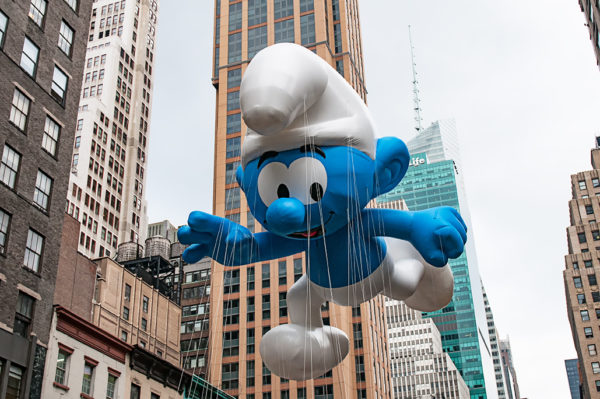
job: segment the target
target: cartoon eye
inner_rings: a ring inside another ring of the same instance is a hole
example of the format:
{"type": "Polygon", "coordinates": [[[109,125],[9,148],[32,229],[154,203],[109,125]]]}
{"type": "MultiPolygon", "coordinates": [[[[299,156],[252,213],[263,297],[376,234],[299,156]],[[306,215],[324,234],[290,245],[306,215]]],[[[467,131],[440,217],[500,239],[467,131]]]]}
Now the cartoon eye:
{"type": "Polygon", "coordinates": [[[267,207],[273,202],[279,198],[290,197],[290,192],[287,184],[288,168],[283,163],[277,162],[271,162],[262,169],[258,178],[258,191],[261,199],[267,207]]]}
{"type": "Polygon", "coordinates": [[[324,165],[318,159],[310,157],[304,157],[296,160],[289,166],[289,171],[287,179],[290,196],[296,198],[306,205],[315,203],[321,200],[326,191],[327,185],[327,174],[324,165]]]}

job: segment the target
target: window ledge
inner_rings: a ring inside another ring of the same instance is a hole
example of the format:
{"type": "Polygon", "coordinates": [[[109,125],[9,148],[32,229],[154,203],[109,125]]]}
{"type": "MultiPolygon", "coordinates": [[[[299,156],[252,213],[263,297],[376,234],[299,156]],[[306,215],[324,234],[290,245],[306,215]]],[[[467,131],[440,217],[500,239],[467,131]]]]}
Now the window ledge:
{"type": "Polygon", "coordinates": [[[70,388],[67,386],[59,383],[55,381],[53,382],[53,386],[57,388],[65,391],[69,391],[70,388]]]}
{"type": "Polygon", "coordinates": [[[89,395],[82,392],[81,394],[80,392],[80,397],[84,399],[94,399],[93,397],[89,395]]]}

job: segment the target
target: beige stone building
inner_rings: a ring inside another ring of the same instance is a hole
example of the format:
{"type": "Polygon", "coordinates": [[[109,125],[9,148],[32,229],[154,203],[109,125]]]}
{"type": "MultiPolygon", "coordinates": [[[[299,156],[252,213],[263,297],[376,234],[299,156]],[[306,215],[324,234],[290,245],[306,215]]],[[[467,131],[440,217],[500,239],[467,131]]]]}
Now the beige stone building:
{"type": "Polygon", "coordinates": [[[93,307],[93,323],[102,329],[132,345],[138,345],[175,365],[180,365],[180,336],[181,308],[141,278],[135,275],[124,267],[108,258],[97,259],[99,273],[93,307]]]}
{"type": "Polygon", "coordinates": [[[596,138],[597,145],[591,152],[592,170],[580,172],[571,176],[572,198],[569,202],[570,225],[567,229],[568,253],[565,257],[564,279],[567,305],[567,311],[580,366],[581,391],[584,399],[600,398],[600,357],[597,353],[600,349],[600,290],[597,279],[600,273],[600,158],[599,138],[596,138]]]}
{"type": "MultiPolygon", "coordinates": [[[[262,335],[271,328],[288,322],[286,298],[287,291],[305,271],[305,254],[225,270],[219,263],[212,266],[209,359],[206,365],[208,381],[234,395],[245,399],[264,398],[391,398],[383,302],[379,297],[356,308],[325,305],[322,314],[325,322],[344,330],[351,340],[350,353],[341,364],[321,378],[303,382],[289,381],[275,376],[263,365],[259,352],[262,335]]],[[[362,47],[359,18],[358,0],[215,0],[215,20],[213,84],[217,91],[213,214],[224,217],[246,226],[255,233],[262,229],[252,216],[234,176],[240,161],[240,149],[245,129],[239,108],[239,88],[242,76],[253,56],[264,47],[281,42],[293,42],[303,45],[324,59],[344,77],[366,102],[362,47]]]]}

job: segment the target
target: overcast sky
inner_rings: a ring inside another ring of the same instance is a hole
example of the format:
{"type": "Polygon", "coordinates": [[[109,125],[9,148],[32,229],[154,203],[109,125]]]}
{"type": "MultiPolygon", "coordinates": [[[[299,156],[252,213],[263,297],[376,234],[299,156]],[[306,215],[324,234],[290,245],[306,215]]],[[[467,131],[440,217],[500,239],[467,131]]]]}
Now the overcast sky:
{"type": "MultiPolygon", "coordinates": [[[[571,197],[570,174],[590,168],[590,152],[596,134],[600,135],[600,75],[578,0],[405,0],[361,0],[360,12],[369,106],[382,135],[395,135],[406,140],[413,136],[411,68],[407,26],[411,23],[419,73],[424,126],[437,119],[454,118],[457,124],[466,185],[481,274],[501,337],[510,336],[522,397],[544,399],[569,398],[564,359],[576,357],[566,313],[562,273],[566,251],[566,228],[569,222],[568,201],[571,197]]],[[[213,1],[178,0],[161,2],[148,173],[147,194],[150,222],[168,219],[177,225],[184,224],[190,210],[212,211],[215,91],[211,84],[213,1]]]]}

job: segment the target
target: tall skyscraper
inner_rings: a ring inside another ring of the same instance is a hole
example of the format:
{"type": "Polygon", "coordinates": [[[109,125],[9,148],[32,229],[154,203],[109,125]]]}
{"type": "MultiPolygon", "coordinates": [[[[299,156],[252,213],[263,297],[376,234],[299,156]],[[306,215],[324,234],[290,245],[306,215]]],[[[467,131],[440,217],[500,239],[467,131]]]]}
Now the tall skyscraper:
{"type": "Polygon", "coordinates": [[[67,211],[82,223],[78,249],[88,257],[111,256],[115,254],[119,243],[130,241],[144,243],[147,230],[146,204],[144,190],[146,179],[147,150],[152,100],[153,61],[155,48],[155,36],[158,12],[158,0],[143,1],[137,0],[100,0],[94,1],[89,28],[85,68],[80,100],[69,189],[67,199],[67,211]]]}
{"type": "MultiPolygon", "coordinates": [[[[423,314],[434,320],[442,336],[443,348],[450,356],[469,387],[472,399],[497,398],[496,383],[491,355],[483,295],[473,240],[473,231],[469,229],[465,251],[458,259],[451,259],[449,263],[454,275],[455,284],[453,300],[442,310],[423,314]]],[[[411,164],[407,173],[399,185],[388,193],[378,198],[378,202],[383,202],[403,199],[412,212],[438,206],[450,206],[460,211],[468,226],[471,225],[465,193],[455,127],[453,120],[434,123],[407,143],[411,156],[411,164]]]]}
{"type": "Polygon", "coordinates": [[[505,377],[506,398],[510,399],[521,399],[520,392],[515,369],[512,357],[512,351],[508,337],[507,339],[500,339],[500,350],[502,362],[502,367],[504,371],[505,377]]]}
{"type": "Polygon", "coordinates": [[[402,302],[386,298],[386,309],[393,392],[394,398],[447,398],[466,399],[470,398],[469,390],[458,370],[447,353],[443,353],[441,334],[432,319],[422,319],[421,312],[411,309],[402,302]]]}
{"type": "MultiPolygon", "coordinates": [[[[325,322],[344,330],[351,339],[350,353],[342,363],[321,378],[304,382],[288,381],[271,374],[263,364],[258,350],[262,335],[271,328],[288,321],[286,298],[287,291],[304,272],[304,254],[299,254],[282,259],[225,270],[221,265],[213,265],[210,320],[210,357],[208,367],[208,379],[214,384],[241,398],[322,398],[327,397],[390,398],[383,300],[377,298],[354,309],[329,305],[324,306],[323,315],[325,322]]],[[[239,88],[242,76],[253,56],[264,47],[281,42],[294,42],[305,46],[324,59],[342,75],[365,100],[366,96],[358,6],[358,0],[315,1],[311,0],[216,0],[213,86],[217,89],[214,195],[214,214],[245,225],[252,231],[261,231],[261,226],[253,218],[235,180],[235,172],[240,162],[240,147],[245,131],[239,108],[239,88]]]]}
{"type": "Polygon", "coordinates": [[[571,399],[581,399],[580,392],[580,385],[579,374],[578,359],[568,359],[564,361],[571,395],[571,399]]]}
{"type": "Polygon", "coordinates": [[[40,398],[42,379],[52,317],[52,299],[54,294],[64,213],[64,201],[67,191],[78,102],[92,0],[20,1],[0,0],[0,288],[0,398],[40,398]]]}
{"type": "Polygon", "coordinates": [[[591,152],[592,169],[571,175],[572,198],[569,202],[570,222],[567,232],[568,253],[565,257],[565,269],[563,273],[566,295],[567,311],[579,363],[582,398],[600,398],[600,358],[597,353],[600,348],[600,333],[598,329],[598,319],[600,319],[600,291],[596,277],[600,272],[600,262],[597,255],[600,250],[600,226],[597,222],[598,218],[596,214],[600,214],[600,137],[596,137],[596,147],[591,152]]]}
{"type": "Polygon", "coordinates": [[[501,355],[499,341],[499,335],[497,331],[488,298],[482,283],[485,309],[490,342],[490,348],[492,352],[492,358],[494,366],[494,371],[499,399],[508,399],[506,398],[514,399],[514,397],[507,394],[507,382],[506,378],[507,372],[505,372],[501,358],[501,355]]]}
{"type": "Polygon", "coordinates": [[[579,4],[581,8],[581,10],[584,14],[586,19],[586,25],[590,33],[590,39],[593,45],[597,61],[597,65],[600,65],[600,25],[598,22],[600,18],[600,5],[598,1],[592,0],[579,0],[579,4]]]}

